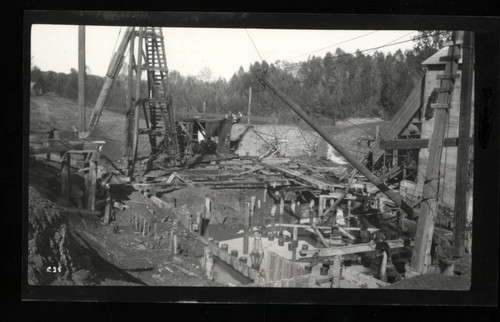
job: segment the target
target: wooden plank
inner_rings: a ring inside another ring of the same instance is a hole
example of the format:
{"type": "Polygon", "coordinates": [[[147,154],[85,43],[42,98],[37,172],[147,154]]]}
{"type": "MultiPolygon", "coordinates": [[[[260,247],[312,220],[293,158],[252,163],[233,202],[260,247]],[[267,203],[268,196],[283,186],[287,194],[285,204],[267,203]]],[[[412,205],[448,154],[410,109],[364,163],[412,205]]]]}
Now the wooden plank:
{"type": "Polygon", "coordinates": [[[387,283],[365,274],[360,273],[348,267],[344,267],[342,271],[342,277],[347,281],[362,287],[373,288],[378,288],[383,287],[391,285],[387,283]]]}
{"type": "Polygon", "coordinates": [[[439,57],[439,61],[445,62],[455,60],[459,60],[462,56],[460,54],[456,54],[452,56],[445,56],[439,57]]]}
{"type": "Polygon", "coordinates": [[[460,78],[460,74],[459,73],[455,73],[449,74],[450,73],[447,73],[443,74],[436,75],[437,80],[449,80],[456,79],[460,78]]]}
{"type": "Polygon", "coordinates": [[[432,103],[430,106],[430,108],[435,109],[448,109],[452,106],[448,103],[432,103]]]}
{"type": "Polygon", "coordinates": [[[30,146],[29,149],[29,156],[33,155],[50,153],[65,152],[74,149],[82,149],[84,145],[84,143],[83,142],[75,143],[69,143],[65,144],[58,142],[54,142],[47,146],[30,146]]]}
{"type": "MultiPolygon", "coordinates": [[[[314,250],[301,250],[300,253],[303,254],[311,254],[318,253],[318,257],[327,257],[339,255],[355,254],[356,253],[374,251],[376,248],[376,243],[364,243],[360,244],[354,244],[343,246],[331,247],[325,248],[321,248],[314,250]]],[[[399,239],[395,240],[386,241],[390,248],[399,248],[404,246],[403,240],[399,239]]]]}
{"type": "MultiPolygon", "coordinates": [[[[424,182],[422,197],[423,202],[421,204],[417,227],[417,232],[415,238],[415,245],[412,258],[412,268],[420,273],[425,273],[431,264],[430,252],[437,210],[438,186],[439,180],[433,180],[438,178],[445,134],[445,126],[449,117],[448,111],[444,109],[435,110],[433,135],[430,140],[429,149],[429,154],[424,182]]],[[[452,61],[445,65],[444,75],[455,75],[458,68],[458,62],[452,61]]],[[[449,102],[452,93],[438,93],[438,103],[443,104],[449,102]]],[[[448,78],[442,78],[441,87],[446,87],[454,84],[452,80],[448,78]]],[[[460,50],[457,46],[451,46],[448,51],[448,55],[452,55],[460,50]]]]}
{"type": "Polygon", "coordinates": [[[318,189],[325,190],[334,190],[334,186],[323,182],[317,179],[303,174],[298,171],[290,169],[270,163],[266,161],[261,162],[267,167],[271,168],[272,170],[277,171],[283,173],[287,177],[289,177],[318,189]]]}
{"type": "Polygon", "coordinates": [[[465,31],[464,35],[462,71],[459,119],[459,142],[457,152],[456,181],[455,200],[455,211],[454,244],[458,251],[458,255],[463,255],[465,251],[465,229],[466,225],[468,208],[467,203],[469,199],[470,189],[468,192],[469,180],[469,142],[467,139],[470,133],[473,81],[474,66],[473,65],[473,39],[474,35],[470,31],[465,31]]]}

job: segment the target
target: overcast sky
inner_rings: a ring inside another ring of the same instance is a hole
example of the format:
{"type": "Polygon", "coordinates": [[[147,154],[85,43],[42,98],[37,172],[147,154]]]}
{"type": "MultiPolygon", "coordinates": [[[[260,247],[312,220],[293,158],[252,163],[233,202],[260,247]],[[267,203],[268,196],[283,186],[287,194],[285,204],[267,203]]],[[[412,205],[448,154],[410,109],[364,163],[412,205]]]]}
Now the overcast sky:
{"type": "MultiPolygon", "coordinates": [[[[205,66],[211,70],[214,78],[224,78],[228,81],[241,65],[246,71],[251,63],[260,61],[259,52],[262,59],[272,63],[278,60],[293,62],[306,61],[309,55],[323,56],[329,51],[333,52],[338,46],[348,53],[412,39],[418,32],[410,30],[389,31],[361,30],[305,30],[249,29],[189,28],[163,28],[167,56],[167,64],[170,70],[177,70],[183,75],[198,75],[205,66]]],[[[39,25],[32,25],[31,42],[32,64],[38,66],[41,70],[68,73],[71,68],[78,69],[78,26],[66,25],[39,25]]],[[[123,34],[124,28],[112,26],[86,26],[86,64],[94,75],[104,76],[115,47],[123,34]]],[[[412,48],[414,42],[409,42],[386,47],[378,50],[385,53],[412,48]]],[[[364,54],[373,54],[373,50],[364,54]]]]}

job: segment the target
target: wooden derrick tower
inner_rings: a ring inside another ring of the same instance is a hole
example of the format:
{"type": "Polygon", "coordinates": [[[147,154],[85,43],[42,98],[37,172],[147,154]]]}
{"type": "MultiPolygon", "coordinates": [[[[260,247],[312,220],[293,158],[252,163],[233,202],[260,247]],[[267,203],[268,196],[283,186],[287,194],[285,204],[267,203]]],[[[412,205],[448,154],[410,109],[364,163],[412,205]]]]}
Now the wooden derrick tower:
{"type": "Polygon", "coordinates": [[[144,162],[145,170],[151,169],[154,163],[159,163],[163,165],[179,165],[180,157],[170,88],[168,78],[168,70],[166,58],[164,38],[161,27],[128,27],[123,34],[122,40],[111,60],[103,87],[93,110],[87,132],[80,133],[81,139],[90,136],[97,125],[104,108],[104,103],[121,68],[128,48],[129,52],[127,97],[126,102],[126,122],[124,134],[124,153],[127,175],[132,176],[138,160],[139,135],[148,135],[151,152],[144,162]],[[147,95],[141,86],[142,70],[146,70],[147,82],[147,95]],[[145,127],[139,128],[140,109],[142,109],[145,127]]]}

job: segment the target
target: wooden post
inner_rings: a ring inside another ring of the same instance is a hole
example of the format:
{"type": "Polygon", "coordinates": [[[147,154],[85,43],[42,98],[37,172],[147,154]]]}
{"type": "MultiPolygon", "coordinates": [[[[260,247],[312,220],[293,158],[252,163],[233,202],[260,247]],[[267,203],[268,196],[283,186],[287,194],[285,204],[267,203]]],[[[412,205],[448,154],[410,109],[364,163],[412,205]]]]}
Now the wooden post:
{"type": "Polygon", "coordinates": [[[147,230],[146,232],[147,226],[146,228],[147,223],[146,222],[146,218],[144,218],[143,223],[142,235],[145,236],[146,236],[147,230]]]}
{"type": "Polygon", "coordinates": [[[278,207],[274,204],[271,209],[271,226],[273,233],[275,230],[275,216],[277,208],[278,207]]]}
{"type": "Polygon", "coordinates": [[[134,126],[133,117],[134,105],[132,104],[134,91],[133,86],[133,74],[134,52],[134,41],[135,37],[133,36],[131,39],[129,47],[128,75],[127,80],[127,87],[125,103],[126,107],[125,119],[124,144],[123,155],[125,159],[127,175],[130,176],[132,169],[132,160],[133,152],[132,154],[133,134],[133,124],[134,126]]]}
{"type": "Polygon", "coordinates": [[[247,122],[248,126],[250,124],[251,110],[252,91],[252,87],[249,87],[249,96],[248,107],[247,122]]]}
{"type": "Polygon", "coordinates": [[[70,153],[65,153],[61,161],[61,194],[62,198],[65,202],[69,202],[70,198],[71,185],[70,180],[70,159],[71,161],[70,153]]]}
{"type": "Polygon", "coordinates": [[[382,253],[381,263],[380,264],[378,273],[379,277],[380,280],[386,282],[387,280],[386,276],[387,258],[387,254],[384,250],[382,253]]]}
{"type": "Polygon", "coordinates": [[[347,203],[347,221],[346,226],[349,227],[350,227],[351,211],[351,200],[348,200],[347,203]]]}
{"type": "Polygon", "coordinates": [[[103,220],[105,225],[109,224],[112,211],[112,203],[110,190],[110,186],[107,184],[105,188],[106,194],[106,202],[104,216],[103,220]]]}
{"type": "Polygon", "coordinates": [[[267,196],[267,188],[264,189],[263,198],[263,202],[266,202],[267,196]]]}
{"type": "Polygon", "coordinates": [[[259,200],[261,199],[257,200],[257,209],[260,209],[261,207],[261,200],[259,200]]]}
{"type": "Polygon", "coordinates": [[[206,116],[207,111],[206,107],[206,103],[207,102],[203,101],[202,112],[203,116],[206,116]]]}
{"type": "Polygon", "coordinates": [[[310,225],[312,225],[314,221],[315,216],[314,209],[315,201],[313,200],[312,199],[309,205],[309,211],[310,225]]]}
{"type": "Polygon", "coordinates": [[[280,199],[280,201],[279,216],[280,234],[281,236],[283,231],[282,226],[283,222],[284,206],[284,200],[281,196],[280,199]]]}
{"type": "Polygon", "coordinates": [[[341,255],[337,255],[333,257],[333,264],[331,268],[332,273],[332,282],[331,287],[334,288],[339,288],[340,286],[341,272],[341,255]]]}
{"type": "Polygon", "coordinates": [[[91,210],[95,210],[96,195],[97,175],[97,165],[99,157],[98,149],[96,149],[91,155],[89,162],[88,180],[87,185],[88,183],[88,198],[87,209],[91,210]]]}
{"type": "Polygon", "coordinates": [[[79,108],[78,127],[79,132],[86,132],[86,121],[85,98],[85,78],[86,70],[85,53],[85,26],[80,25],[78,31],[78,104],[79,108]]]}
{"type": "Polygon", "coordinates": [[[133,176],[133,172],[134,168],[138,155],[138,148],[139,114],[139,109],[141,102],[141,86],[142,64],[142,53],[143,31],[143,27],[140,27],[138,33],[138,47],[137,51],[138,53],[137,58],[137,62],[135,67],[136,71],[136,82],[135,86],[136,86],[134,110],[134,126],[133,133],[132,154],[133,152],[131,171],[129,176],[133,176]]]}
{"type": "Polygon", "coordinates": [[[204,217],[202,221],[203,231],[203,235],[207,240],[209,237],[209,223],[211,215],[211,201],[209,197],[206,197],[205,200],[205,204],[204,217]]]}
{"type": "Polygon", "coordinates": [[[174,232],[172,228],[169,233],[169,248],[172,252],[173,253],[174,253],[175,255],[173,246],[174,242],[174,232]]]}
{"type": "Polygon", "coordinates": [[[297,249],[296,245],[298,245],[298,227],[294,227],[293,230],[292,238],[294,245],[292,253],[292,260],[295,261],[297,256],[297,249]]]}
{"type": "Polygon", "coordinates": [[[468,179],[469,143],[471,116],[473,76],[474,69],[473,62],[474,57],[473,40],[473,34],[467,30],[464,34],[462,50],[463,55],[462,64],[460,107],[457,156],[456,177],[455,206],[454,245],[457,249],[460,256],[464,255],[465,249],[465,230],[468,210],[467,203],[468,198],[467,193],[468,179]]]}
{"type": "MultiPolygon", "coordinates": [[[[445,125],[449,117],[449,113],[448,108],[436,108],[434,119],[434,129],[429,145],[429,154],[422,196],[422,200],[415,239],[415,245],[412,258],[412,268],[419,273],[426,273],[428,268],[431,264],[430,252],[435,223],[435,219],[437,215],[437,206],[439,175],[439,170],[441,163],[441,159],[445,134],[445,125]]],[[[444,79],[442,79],[440,87],[446,88],[450,88],[450,92],[440,92],[438,98],[437,106],[446,106],[451,100],[452,88],[455,79],[447,75],[455,75],[458,68],[458,59],[456,59],[446,62],[444,73],[444,79]]],[[[455,56],[459,51],[459,47],[453,45],[448,48],[448,56],[455,56]]],[[[458,32],[454,32],[452,37],[456,38],[458,32]]]]}
{"type": "Polygon", "coordinates": [[[138,231],[138,228],[139,226],[137,213],[134,213],[135,225],[135,231],[138,231]]]}
{"type": "Polygon", "coordinates": [[[243,254],[246,255],[249,253],[249,235],[251,215],[250,203],[247,202],[244,211],[244,228],[243,249],[243,254]]]}
{"type": "Polygon", "coordinates": [[[326,204],[325,196],[324,195],[320,195],[319,197],[319,201],[318,216],[319,217],[321,218],[322,214],[323,216],[324,204],[326,204]]]}
{"type": "Polygon", "coordinates": [[[173,239],[173,254],[176,255],[177,253],[177,242],[178,244],[177,237],[177,236],[174,232],[173,239]]]}

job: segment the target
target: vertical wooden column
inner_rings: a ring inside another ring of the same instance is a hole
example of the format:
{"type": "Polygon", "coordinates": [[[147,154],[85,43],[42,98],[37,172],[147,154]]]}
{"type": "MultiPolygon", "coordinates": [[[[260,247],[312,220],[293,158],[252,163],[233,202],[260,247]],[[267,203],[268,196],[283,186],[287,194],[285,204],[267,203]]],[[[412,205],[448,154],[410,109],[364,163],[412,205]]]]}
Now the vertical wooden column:
{"type": "Polygon", "coordinates": [[[132,150],[133,155],[132,158],[132,162],[131,171],[129,175],[133,176],[134,167],[137,159],[138,149],[139,113],[139,109],[141,102],[141,87],[142,65],[142,56],[143,34],[143,27],[140,27],[138,31],[138,44],[135,70],[136,72],[135,94],[134,113],[134,122],[132,150]]]}
{"type": "Polygon", "coordinates": [[[279,216],[279,223],[280,227],[279,231],[281,236],[283,234],[283,230],[282,226],[283,222],[284,208],[284,201],[283,197],[280,197],[280,201],[279,216]]]}
{"type": "Polygon", "coordinates": [[[209,223],[211,215],[211,201],[209,197],[206,197],[205,200],[204,213],[204,217],[202,221],[202,225],[203,237],[207,238],[208,240],[209,236],[209,223]]]}
{"type": "Polygon", "coordinates": [[[62,199],[66,202],[69,202],[70,198],[71,185],[70,180],[70,153],[65,153],[61,161],[61,195],[62,199]]]}
{"type": "Polygon", "coordinates": [[[248,109],[247,118],[247,122],[248,126],[250,123],[251,113],[251,109],[252,93],[252,87],[249,87],[249,94],[248,109]]]}
{"type": "MultiPolygon", "coordinates": [[[[440,92],[438,97],[437,104],[430,106],[436,109],[434,120],[434,126],[433,133],[429,143],[429,154],[425,177],[420,214],[418,219],[417,230],[415,238],[415,246],[412,257],[412,268],[419,273],[426,273],[429,265],[431,264],[430,252],[435,223],[435,219],[437,215],[439,172],[444,141],[445,133],[445,126],[449,117],[449,103],[451,100],[452,90],[458,67],[458,58],[455,59],[460,52],[459,46],[455,45],[451,45],[448,50],[448,60],[445,66],[444,75],[437,75],[441,79],[441,87],[450,90],[440,92]]],[[[456,39],[457,34],[455,31],[452,36],[456,39]]]]}
{"type": "Polygon", "coordinates": [[[298,227],[293,227],[293,235],[292,233],[293,247],[294,245],[292,252],[292,260],[295,261],[297,256],[297,252],[298,238],[298,227]]]}
{"type": "Polygon", "coordinates": [[[348,200],[347,203],[347,221],[346,226],[349,227],[350,227],[351,211],[351,200],[348,200]]]}
{"type": "Polygon", "coordinates": [[[274,233],[275,229],[275,221],[276,207],[277,209],[276,205],[273,205],[271,209],[271,229],[274,233]]]}
{"type": "Polygon", "coordinates": [[[471,121],[472,96],[473,76],[474,69],[473,62],[474,53],[473,44],[473,34],[467,30],[464,34],[463,47],[461,86],[459,124],[457,156],[456,177],[455,204],[454,246],[457,248],[459,255],[463,255],[465,250],[465,230],[468,210],[467,203],[468,198],[467,193],[468,182],[469,148],[470,125],[471,121]]]}
{"type": "Polygon", "coordinates": [[[320,217],[324,214],[323,213],[326,203],[325,197],[324,195],[320,195],[319,198],[319,202],[318,217],[322,218],[320,217]]]}
{"type": "MultiPolygon", "coordinates": [[[[112,211],[112,203],[110,189],[110,187],[107,183],[105,188],[106,194],[106,200],[104,216],[103,220],[104,224],[109,224],[112,211]]],[[[136,222],[136,226],[137,228],[137,224],[136,222]]]]}
{"type": "Polygon", "coordinates": [[[250,208],[249,223],[250,227],[252,225],[252,221],[255,213],[256,201],[256,196],[251,196],[250,208]]]}
{"type": "Polygon", "coordinates": [[[85,26],[79,26],[78,33],[78,104],[79,108],[78,127],[79,132],[86,132],[86,120],[85,97],[85,87],[86,63],[85,50],[86,52],[85,43],[85,26]]]}
{"type": "Polygon", "coordinates": [[[249,244],[250,216],[250,203],[246,202],[244,210],[244,228],[243,247],[243,253],[244,255],[248,255],[249,251],[249,244]]]}
{"type": "Polygon", "coordinates": [[[267,198],[267,188],[265,188],[263,194],[263,202],[266,202],[267,198]]]}
{"type": "Polygon", "coordinates": [[[95,210],[96,195],[97,175],[97,168],[99,156],[98,148],[90,155],[89,166],[89,170],[87,175],[88,177],[87,186],[88,184],[87,208],[90,210],[95,210]]]}
{"type": "Polygon", "coordinates": [[[333,258],[333,264],[331,268],[332,272],[332,282],[331,287],[334,288],[338,288],[340,287],[341,269],[341,255],[335,255],[333,258]]]}
{"type": "Polygon", "coordinates": [[[134,91],[133,84],[133,71],[134,57],[135,31],[134,31],[130,41],[129,50],[128,73],[127,84],[126,101],[125,99],[126,107],[126,111],[125,116],[126,120],[125,125],[124,155],[126,164],[127,174],[129,177],[131,174],[132,161],[133,153],[132,149],[133,139],[134,113],[133,96],[134,91]]]}

